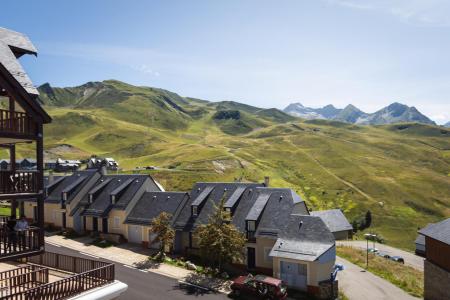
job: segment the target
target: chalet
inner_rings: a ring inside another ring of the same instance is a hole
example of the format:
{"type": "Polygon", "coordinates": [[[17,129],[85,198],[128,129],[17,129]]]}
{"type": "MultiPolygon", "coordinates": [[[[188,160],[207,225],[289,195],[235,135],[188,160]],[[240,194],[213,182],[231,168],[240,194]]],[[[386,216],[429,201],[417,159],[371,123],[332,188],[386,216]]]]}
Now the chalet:
{"type": "Polygon", "coordinates": [[[434,224],[430,224],[418,232],[425,237],[425,256],[426,258],[424,262],[424,299],[429,300],[433,300],[450,299],[450,222],[450,218],[434,224]]]}
{"type": "Polygon", "coordinates": [[[151,233],[151,222],[163,212],[170,214],[172,218],[172,223],[174,223],[184,205],[189,199],[189,194],[184,192],[145,192],[127,216],[125,222],[128,226],[128,241],[134,243],[140,243],[146,248],[159,249],[159,245],[153,242],[155,237],[155,235],[151,233]]]}
{"type": "Polygon", "coordinates": [[[334,236],[320,217],[310,216],[305,202],[292,189],[274,188],[268,188],[261,184],[235,183],[197,183],[190,194],[190,198],[185,204],[174,223],[176,232],[174,250],[183,252],[188,255],[198,255],[197,242],[192,234],[196,227],[207,222],[208,218],[223,198],[225,203],[224,209],[231,212],[231,221],[247,238],[245,253],[243,258],[244,264],[235,266],[254,272],[269,274],[283,279],[292,287],[309,292],[321,297],[325,282],[329,286],[330,274],[333,270],[335,259],[335,241],[334,236]]]}
{"type": "Polygon", "coordinates": [[[119,164],[112,158],[102,158],[92,157],[88,160],[87,164],[87,168],[90,169],[99,169],[105,166],[107,170],[113,171],[117,171],[119,168],[119,164]]]}
{"type": "MultiPolygon", "coordinates": [[[[20,159],[16,160],[15,164],[15,168],[19,170],[32,170],[36,169],[37,163],[35,159],[27,158],[23,158],[25,159],[20,159]]],[[[11,169],[12,167],[9,159],[3,159],[1,160],[0,161],[0,169],[7,170],[11,169]]]]}
{"type": "Polygon", "coordinates": [[[4,261],[8,260],[16,262],[19,258],[25,264],[1,273],[2,282],[1,297],[7,299],[38,299],[44,297],[48,299],[71,299],[75,297],[91,295],[101,289],[105,298],[112,298],[112,292],[116,297],[126,290],[127,286],[114,280],[114,264],[106,263],[53,253],[45,252],[44,233],[44,205],[45,191],[44,187],[43,134],[43,125],[51,122],[51,118],[41,106],[37,99],[38,92],[17,59],[26,54],[38,54],[36,49],[26,35],[0,27],[0,108],[0,147],[7,150],[9,154],[9,167],[0,169],[0,200],[10,202],[11,206],[10,216],[1,216],[0,237],[0,260],[4,261]],[[34,201],[33,218],[35,223],[20,231],[14,231],[17,221],[16,211],[17,206],[22,217],[25,213],[25,203],[30,200],[34,201]],[[34,158],[16,162],[16,147],[17,143],[29,143],[34,151],[34,158]],[[68,276],[61,280],[49,282],[49,269],[68,272],[68,276]],[[54,264],[61,261],[67,262],[62,264],[54,264]]]}
{"type": "Polygon", "coordinates": [[[56,164],[54,170],[54,171],[59,172],[72,172],[76,171],[80,168],[81,164],[82,163],[78,160],[67,160],[59,158],[56,160],[56,164]]]}
{"type": "Polygon", "coordinates": [[[320,217],[324,222],[333,234],[336,240],[343,240],[351,238],[353,233],[353,226],[349,222],[340,209],[334,209],[330,210],[316,211],[311,211],[309,215],[320,217]]]}
{"type": "Polygon", "coordinates": [[[161,191],[159,184],[154,181],[150,176],[144,175],[102,175],[95,184],[82,198],[77,205],[71,207],[70,215],[75,219],[79,219],[80,226],[74,226],[73,229],[78,232],[88,231],[101,234],[104,238],[117,241],[123,238],[127,241],[129,237],[128,230],[128,225],[123,223],[127,216],[145,192],[156,191],[161,191]]]}

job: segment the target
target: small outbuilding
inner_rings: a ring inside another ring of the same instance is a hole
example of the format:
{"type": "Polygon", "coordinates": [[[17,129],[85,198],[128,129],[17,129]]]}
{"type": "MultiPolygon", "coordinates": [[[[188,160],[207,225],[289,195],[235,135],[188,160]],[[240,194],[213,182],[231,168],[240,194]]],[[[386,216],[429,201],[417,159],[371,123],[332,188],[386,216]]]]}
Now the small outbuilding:
{"type": "Polygon", "coordinates": [[[351,238],[353,233],[353,228],[343,213],[340,209],[331,209],[333,210],[312,211],[309,215],[320,217],[324,222],[333,234],[336,240],[343,240],[351,238]]]}

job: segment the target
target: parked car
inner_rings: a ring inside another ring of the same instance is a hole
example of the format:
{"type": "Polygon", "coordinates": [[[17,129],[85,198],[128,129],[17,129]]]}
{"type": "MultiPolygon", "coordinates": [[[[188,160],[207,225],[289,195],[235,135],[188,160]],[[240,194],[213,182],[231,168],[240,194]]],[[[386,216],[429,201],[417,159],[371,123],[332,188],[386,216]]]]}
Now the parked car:
{"type": "Polygon", "coordinates": [[[389,259],[391,258],[389,254],[382,252],[377,252],[376,254],[381,257],[388,259],[389,259]]]}
{"type": "Polygon", "coordinates": [[[404,259],[402,257],[398,256],[394,256],[390,257],[390,259],[396,262],[404,264],[404,259]]]}
{"type": "Polygon", "coordinates": [[[376,248],[368,248],[368,251],[371,253],[377,253],[379,250],[376,248]]]}
{"type": "Polygon", "coordinates": [[[243,295],[256,297],[258,299],[265,299],[282,300],[287,299],[287,289],[282,280],[275,278],[263,275],[259,275],[253,276],[250,274],[246,276],[240,276],[234,280],[231,285],[232,295],[237,296],[243,295]]]}

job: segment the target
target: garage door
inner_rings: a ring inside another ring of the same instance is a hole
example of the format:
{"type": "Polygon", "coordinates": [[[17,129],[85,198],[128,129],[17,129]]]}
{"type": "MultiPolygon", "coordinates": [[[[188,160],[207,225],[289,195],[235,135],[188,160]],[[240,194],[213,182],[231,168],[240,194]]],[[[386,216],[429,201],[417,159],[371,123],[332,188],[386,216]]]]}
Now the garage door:
{"type": "Polygon", "coordinates": [[[305,264],[295,263],[291,262],[281,261],[280,264],[280,272],[281,278],[288,286],[296,288],[300,290],[307,290],[307,265],[305,264]]]}
{"type": "Polygon", "coordinates": [[[129,225],[128,228],[128,242],[133,243],[139,243],[139,245],[142,241],[142,227],[137,225],[129,225]]]}
{"type": "Polygon", "coordinates": [[[156,234],[149,232],[149,248],[159,250],[160,248],[161,243],[159,242],[153,242],[154,240],[157,236],[156,234]]]}

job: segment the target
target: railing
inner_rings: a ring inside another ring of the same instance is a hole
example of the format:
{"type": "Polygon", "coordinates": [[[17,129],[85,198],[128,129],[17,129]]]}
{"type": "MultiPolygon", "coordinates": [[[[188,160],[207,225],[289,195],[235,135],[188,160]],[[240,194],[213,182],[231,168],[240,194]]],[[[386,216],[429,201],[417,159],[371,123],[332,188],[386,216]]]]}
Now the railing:
{"type": "Polygon", "coordinates": [[[42,229],[35,227],[30,227],[29,229],[20,231],[16,231],[12,229],[7,226],[3,226],[0,230],[0,258],[12,256],[41,250],[40,237],[43,233],[42,229]]]}
{"type": "Polygon", "coordinates": [[[0,170],[0,194],[7,194],[30,193],[38,193],[38,171],[16,171],[0,170]]]}
{"type": "Polygon", "coordinates": [[[32,118],[23,112],[13,112],[6,110],[0,109],[0,133],[5,132],[17,134],[22,135],[34,135],[36,131],[35,124],[32,118]]]}
{"type": "Polygon", "coordinates": [[[5,297],[30,289],[49,282],[49,269],[38,266],[30,265],[2,272],[0,272],[0,299],[5,299],[5,297]]]}
{"type": "Polygon", "coordinates": [[[24,258],[25,261],[31,263],[47,267],[65,271],[73,273],[81,273],[100,268],[105,266],[110,265],[110,263],[77,257],[50,252],[46,252],[42,254],[24,258]]]}
{"type": "Polygon", "coordinates": [[[86,270],[81,273],[50,283],[38,286],[34,288],[18,293],[0,299],[11,300],[51,300],[66,299],[91,289],[99,287],[113,282],[115,277],[114,264],[76,257],[47,252],[37,256],[24,258],[25,261],[33,263],[41,264],[46,267],[56,268],[70,272],[75,272],[78,270],[86,270]]]}

